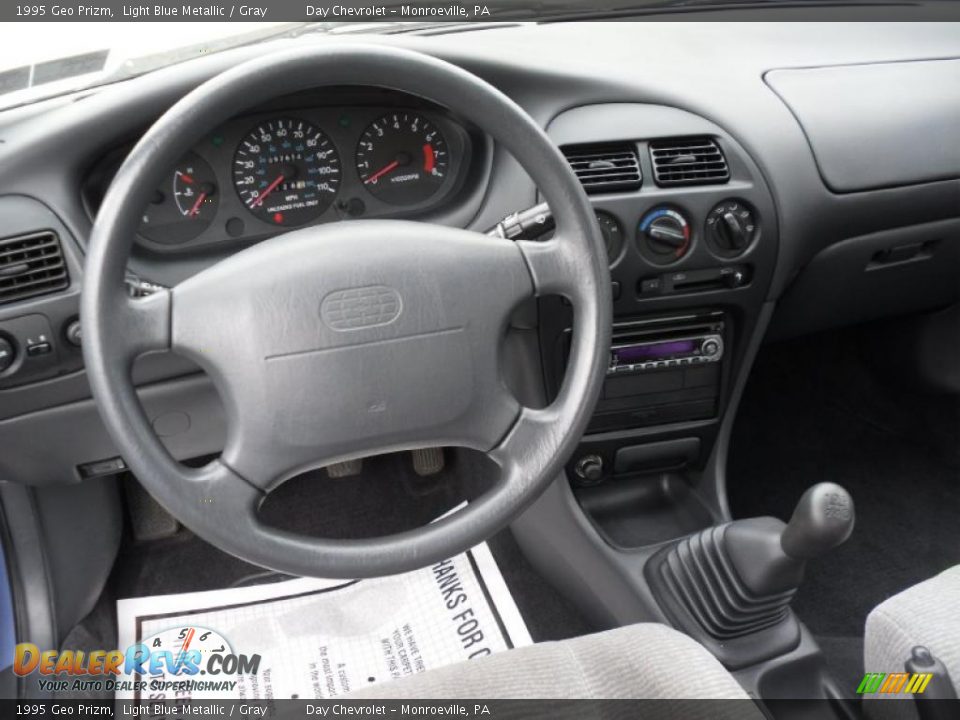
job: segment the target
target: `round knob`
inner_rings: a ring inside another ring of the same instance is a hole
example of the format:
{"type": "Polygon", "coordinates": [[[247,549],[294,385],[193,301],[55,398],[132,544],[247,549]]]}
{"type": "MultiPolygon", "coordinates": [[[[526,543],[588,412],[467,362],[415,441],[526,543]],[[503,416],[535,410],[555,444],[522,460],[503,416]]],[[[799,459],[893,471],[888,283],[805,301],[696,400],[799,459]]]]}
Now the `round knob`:
{"type": "Polygon", "coordinates": [[[575,471],[578,477],[587,482],[592,483],[597,483],[603,478],[603,461],[601,457],[597,455],[588,455],[581,458],[576,464],[575,471]]]}
{"type": "Polygon", "coordinates": [[[642,218],[638,227],[638,238],[641,251],[650,260],[659,264],[666,264],[682,258],[689,251],[691,244],[691,232],[689,224],[682,214],[669,208],[659,208],[649,212],[642,218]]]}
{"type": "Polygon", "coordinates": [[[701,346],[701,353],[705,356],[711,357],[716,355],[720,349],[720,345],[718,341],[712,338],[704,341],[701,346]]]}
{"type": "Polygon", "coordinates": [[[756,235],[757,225],[753,211],[742,202],[731,200],[718,205],[707,215],[707,235],[709,239],[709,243],[715,252],[726,257],[732,257],[742,254],[753,241],[756,235]]]}
{"type": "Polygon", "coordinates": [[[8,340],[0,336],[0,373],[4,372],[12,366],[16,357],[15,349],[12,343],[8,340]]]}
{"type": "Polygon", "coordinates": [[[73,320],[67,327],[65,331],[65,337],[70,344],[76,347],[80,347],[82,339],[81,325],[79,320],[73,320]]]}
{"type": "Polygon", "coordinates": [[[597,211],[596,214],[604,241],[609,261],[614,261],[619,257],[623,242],[623,231],[619,223],[615,217],[608,213],[601,211],[597,211]]]}
{"type": "Polygon", "coordinates": [[[789,522],[781,535],[780,544],[785,554],[790,557],[804,560],[814,558],[843,543],[853,531],[855,520],[854,504],[851,495],[841,486],[835,483],[825,482],[810,487],[800,499],[789,522]]]}

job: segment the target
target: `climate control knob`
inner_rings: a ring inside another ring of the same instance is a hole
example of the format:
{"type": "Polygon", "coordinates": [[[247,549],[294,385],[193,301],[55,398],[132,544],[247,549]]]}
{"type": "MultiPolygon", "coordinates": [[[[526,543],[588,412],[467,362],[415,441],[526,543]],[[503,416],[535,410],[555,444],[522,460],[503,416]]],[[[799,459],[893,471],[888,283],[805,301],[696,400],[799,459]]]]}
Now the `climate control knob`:
{"type": "Polygon", "coordinates": [[[641,218],[638,228],[638,245],[641,252],[647,259],[656,264],[668,264],[676,261],[685,256],[691,247],[691,228],[685,217],[677,211],[666,207],[660,207],[649,212],[641,218]]]}
{"type": "Polygon", "coordinates": [[[745,203],[735,200],[727,200],[717,205],[707,216],[706,225],[708,244],[715,253],[723,257],[735,257],[745,253],[757,236],[757,223],[754,213],[745,203]]]}

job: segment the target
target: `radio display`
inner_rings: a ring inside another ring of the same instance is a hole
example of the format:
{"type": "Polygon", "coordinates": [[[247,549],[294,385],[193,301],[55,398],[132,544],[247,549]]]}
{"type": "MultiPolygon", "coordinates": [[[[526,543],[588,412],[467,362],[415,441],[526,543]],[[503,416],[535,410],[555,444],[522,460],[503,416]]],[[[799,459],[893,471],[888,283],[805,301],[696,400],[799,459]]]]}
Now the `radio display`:
{"type": "Polygon", "coordinates": [[[698,347],[698,342],[693,339],[668,341],[641,345],[617,347],[612,349],[616,365],[629,364],[672,357],[676,355],[684,355],[693,354],[698,347]]]}

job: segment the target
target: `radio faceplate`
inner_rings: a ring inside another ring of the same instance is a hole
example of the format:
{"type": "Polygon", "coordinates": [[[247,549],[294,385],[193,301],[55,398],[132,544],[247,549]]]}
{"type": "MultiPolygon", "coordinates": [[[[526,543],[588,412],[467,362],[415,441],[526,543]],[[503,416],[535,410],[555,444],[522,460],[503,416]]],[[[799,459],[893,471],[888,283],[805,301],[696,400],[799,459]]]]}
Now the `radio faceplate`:
{"type": "Polygon", "coordinates": [[[725,349],[723,316],[719,313],[703,315],[622,323],[614,325],[608,376],[662,370],[720,362],[724,356],[725,349]]]}
{"type": "Polygon", "coordinates": [[[607,372],[608,375],[631,372],[640,372],[720,361],[724,353],[723,337],[718,332],[677,337],[614,344],[611,349],[611,362],[607,372]]]}

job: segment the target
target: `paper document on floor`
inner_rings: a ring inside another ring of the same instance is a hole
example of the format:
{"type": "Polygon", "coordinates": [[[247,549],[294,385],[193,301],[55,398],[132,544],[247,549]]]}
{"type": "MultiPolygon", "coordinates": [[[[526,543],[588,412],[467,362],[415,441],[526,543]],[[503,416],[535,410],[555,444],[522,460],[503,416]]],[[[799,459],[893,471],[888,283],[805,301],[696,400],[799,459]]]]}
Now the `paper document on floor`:
{"type": "Polygon", "coordinates": [[[128,674],[118,676],[116,698],[147,701],[216,698],[266,699],[279,698],[332,698],[377,683],[530,644],[531,637],[486,543],[455,557],[406,574],[361,581],[301,579],[243,588],[118,600],[119,645],[128,674]]]}

